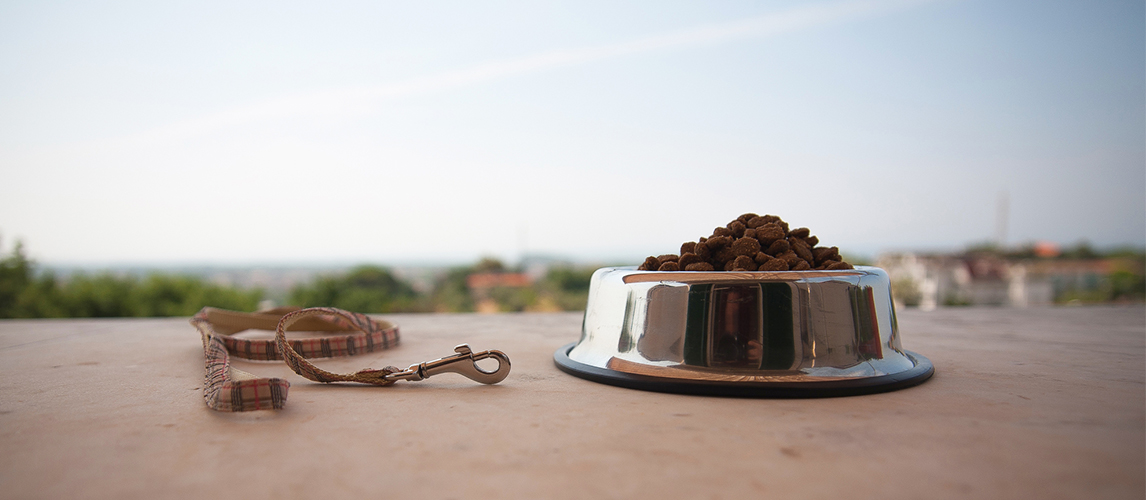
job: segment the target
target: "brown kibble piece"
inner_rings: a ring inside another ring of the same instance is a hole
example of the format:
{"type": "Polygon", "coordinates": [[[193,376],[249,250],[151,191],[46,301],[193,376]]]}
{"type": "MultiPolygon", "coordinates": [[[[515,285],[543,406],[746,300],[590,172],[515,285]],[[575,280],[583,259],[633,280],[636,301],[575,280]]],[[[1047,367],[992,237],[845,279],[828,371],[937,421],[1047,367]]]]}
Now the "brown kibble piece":
{"type": "Polygon", "coordinates": [[[757,237],[755,235],[756,230],[752,228],[747,228],[744,232],[743,237],[753,238],[757,237]]]}
{"type": "Polygon", "coordinates": [[[737,220],[743,223],[747,226],[747,222],[752,219],[756,217],[757,217],[757,215],[753,213],[745,213],[738,217],[737,220]]]}
{"type": "Polygon", "coordinates": [[[808,243],[809,247],[814,247],[819,243],[819,239],[815,236],[810,236],[804,239],[805,242],[808,243]]]}
{"type": "Polygon", "coordinates": [[[773,258],[762,264],[760,264],[757,270],[760,271],[787,271],[789,268],[788,264],[782,259],[773,258]]]}
{"type": "Polygon", "coordinates": [[[656,270],[659,266],[659,264],[656,257],[650,256],[638,267],[638,270],[656,270]]]}
{"type": "Polygon", "coordinates": [[[754,258],[754,261],[759,265],[767,262],[774,259],[773,257],[763,252],[758,252],[754,258]]]}
{"type": "Polygon", "coordinates": [[[710,263],[706,262],[699,262],[688,265],[684,270],[691,271],[714,271],[715,269],[710,263]]]}
{"type": "Polygon", "coordinates": [[[842,262],[838,260],[827,260],[816,266],[815,269],[828,270],[832,265],[842,262]]]}
{"type": "Polygon", "coordinates": [[[711,260],[716,262],[723,263],[728,262],[733,260],[737,255],[731,247],[726,246],[720,249],[713,254],[711,260]]]}
{"type": "Polygon", "coordinates": [[[810,235],[810,230],[807,228],[798,228],[793,230],[789,231],[788,236],[803,239],[810,235]]]}
{"type": "Polygon", "coordinates": [[[743,236],[746,229],[744,224],[738,220],[732,222],[728,225],[728,229],[732,232],[732,236],[739,238],[743,236]]]}
{"type": "Polygon", "coordinates": [[[703,262],[704,260],[694,253],[684,253],[678,261],[678,265],[682,268],[687,269],[688,265],[694,263],[699,262],[703,262]]]}
{"type": "Polygon", "coordinates": [[[818,260],[825,260],[827,256],[831,255],[833,253],[838,253],[838,249],[835,247],[818,247],[813,249],[813,253],[818,260]]]}
{"type": "Polygon", "coordinates": [[[709,243],[702,241],[695,246],[694,251],[698,257],[702,260],[706,261],[710,258],[711,254],[709,243]]]}
{"type": "Polygon", "coordinates": [[[726,235],[722,236],[714,236],[708,239],[706,243],[710,249],[718,249],[724,246],[729,244],[734,240],[729,236],[726,235]]]}
{"type": "Polygon", "coordinates": [[[829,270],[855,269],[851,264],[844,262],[835,262],[827,267],[828,271],[829,270]]]}
{"type": "Polygon", "coordinates": [[[819,264],[825,261],[834,260],[842,260],[839,255],[837,247],[819,247],[812,250],[815,263],[819,264]]]}
{"type": "Polygon", "coordinates": [[[678,271],[681,269],[679,265],[676,261],[668,261],[661,264],[657,271],[678,271]]]}
{"type": "Polygon", "coordinates": [[[753,238],[743,237],[733,242],[731,249],[736,255],[754,257],[761,249],[760,242],[753,238]]]}
{"type": "Polygon", "coordinates": [[[757,228],[769,222],[765,218],[757,216],[752,218],[745,222],[746,227],[751,228],[757,228]]]}
{"type": "Polygon", "coordinates": [[[778,225],[769,223],[756,228],[755,236],[759,240],[761,244],[770,244],[774,241],[784,239],[785,233],[778,225]]]}
{"type": "Polygon", "coordinates": [[[789,267],[790,268],[796,266],[798,262],[803,262],[803,259],[802,259],[792,251],[789,251],[784,253],[777,256],[777,259],[785,260],[789,267]]]}
{"type": "Polygon", "coordinates": [[[675,254],[665,254],[657,257],[658,267],[658,271],[660,266],[667,262],[674,262],[678,260],[679,256],[675,254]]]}
{"type": "Polygon", "coordinates": [[[681,245],[680,251],[680,255],[684,256],[682,255],[689,253],[696,253],[695,248],[697,244],[696,242],[686,242],[681,245]]]}
{"type": "Polygon", "coordinates": [[[810,263],[809,265],[807,261],[801,260],[794,266],[790,270],[796,271],[807,270],[811,269],[810,263]]]}
{"type": "Polygon", "coordinates": [[[790,251],[790,245],[788,241],[783,239],[781,239],[773,242],[765,251],[768,255],[776,256],[784,253],[790,251]]]}
{"type": "Polygon", "coordinates": [[[718,227],[714,229],[713,234],[714,237],[721,236],[732,236],[732,231],[725,227],[718,227]]]}
{"type": "Polygon", "coordinates": [[[757,265],[754,261],[753,258],[745,255],[739,255],[733,262],[733,270],[751,271],[755,271],[757,269],[757,265]]]}
{"type": "Polygon", "coordinates": [[[814,257],[810,249],[802,239],[792,238],[788,240],[792,249],[799,257],[810,264],[814,263],[814,257]]]}

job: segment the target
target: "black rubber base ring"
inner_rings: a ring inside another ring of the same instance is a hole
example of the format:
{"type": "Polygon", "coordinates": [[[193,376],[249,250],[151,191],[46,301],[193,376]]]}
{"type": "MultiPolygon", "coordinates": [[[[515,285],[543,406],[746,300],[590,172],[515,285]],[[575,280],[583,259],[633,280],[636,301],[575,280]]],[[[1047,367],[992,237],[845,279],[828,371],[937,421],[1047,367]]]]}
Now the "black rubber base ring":
{"type": "Polygon", "coordinates": [[[697,381],[664,378],[620,372],[588,365],[573,360],[567,355],[576,344],[572,343],[558,349],[554,354],[554,362],[560,370],[586,380],[627,388],[659,392],[719,396],[769,398],[815,398],[851,396],[887,392],[918,385],[929,379],[934,373],[933,365],[926,357],[910,351],[903,351],[915,364],[914,368],[898,373],[864,378],[832,381],[796,382],[743,382],[697,381]]]}

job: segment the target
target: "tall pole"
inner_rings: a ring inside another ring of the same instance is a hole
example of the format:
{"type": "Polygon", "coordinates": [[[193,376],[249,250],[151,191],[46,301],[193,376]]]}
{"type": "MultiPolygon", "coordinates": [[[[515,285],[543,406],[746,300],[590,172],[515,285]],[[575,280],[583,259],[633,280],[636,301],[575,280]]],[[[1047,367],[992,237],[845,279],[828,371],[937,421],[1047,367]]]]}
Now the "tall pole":
{"type": "Polygon", "coordinates": [[[996,229],[995,239],[998,246],[1002,249],[1006,245],[1009,205],[1009,197],[1007,191],[1005,190],[1000,192],[997,202],[996,229]]]}

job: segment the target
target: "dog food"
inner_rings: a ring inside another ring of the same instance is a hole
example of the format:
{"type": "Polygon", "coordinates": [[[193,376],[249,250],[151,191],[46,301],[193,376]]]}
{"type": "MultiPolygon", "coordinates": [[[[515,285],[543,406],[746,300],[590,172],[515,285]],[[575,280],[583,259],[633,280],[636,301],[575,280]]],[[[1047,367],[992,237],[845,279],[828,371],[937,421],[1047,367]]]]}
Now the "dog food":
{"type": "Polygon", "coordinates": [[[776,216],[770,215],[759,216],[748,212],[725,226],[715,228],[711,236],[682,244],[679,253],[648,257],[637,269],[641,270],[678,271],[782,271],[853,269],[853,266],[843,261],[837,247],[818,247],[819,240],[806,228],[790,229],[788,224],[776,216]]]}

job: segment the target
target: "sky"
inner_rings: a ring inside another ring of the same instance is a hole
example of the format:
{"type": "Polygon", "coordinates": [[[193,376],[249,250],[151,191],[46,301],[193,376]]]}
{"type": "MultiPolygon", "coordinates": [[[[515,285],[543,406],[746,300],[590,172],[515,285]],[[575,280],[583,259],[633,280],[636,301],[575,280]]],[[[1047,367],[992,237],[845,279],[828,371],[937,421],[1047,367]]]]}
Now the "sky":
{"type": "Polygon", "coordinates": [[[1085,240],[1097,246],[1146,245],[1146,13],[1142,2],[844,0],[805,2],[101,2],[0,2],[0,252],[22,241],[29,256],[46,264],[434,263],[543,254],[582,260],[622,260],[672,252],[745,212],[778,215],[852,256],[907,250],[954,250],[1001,237],[1008,246],[1043,240],[1068,245],[1085,240]]]}

